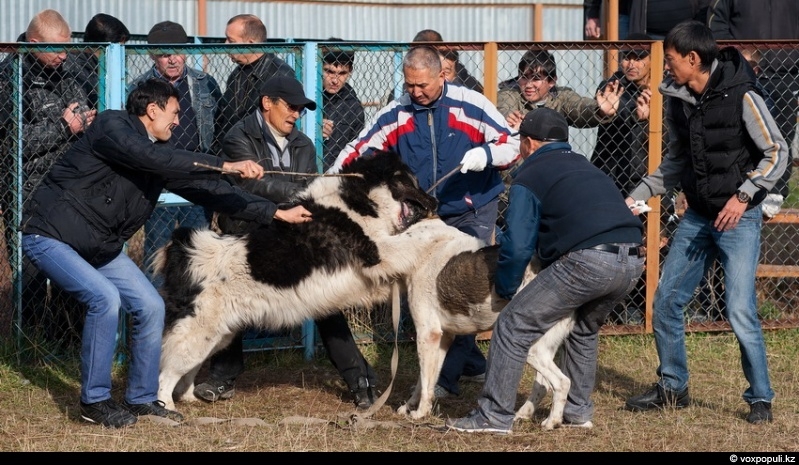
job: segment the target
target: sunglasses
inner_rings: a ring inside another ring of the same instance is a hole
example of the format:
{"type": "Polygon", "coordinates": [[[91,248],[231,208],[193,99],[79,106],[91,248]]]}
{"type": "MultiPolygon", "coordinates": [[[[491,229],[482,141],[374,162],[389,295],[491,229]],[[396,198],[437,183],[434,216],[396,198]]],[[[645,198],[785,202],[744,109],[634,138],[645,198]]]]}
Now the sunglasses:
{"type": "Polygon", "coordinates": [[[307,109],[302,105],[296,105],[290,104],[284,100],[283,99],[279,99],[279,100],[289,111],[290,112],[295,112],[299,114],[299,117],[303,117],[307,112],[307,109]]]}

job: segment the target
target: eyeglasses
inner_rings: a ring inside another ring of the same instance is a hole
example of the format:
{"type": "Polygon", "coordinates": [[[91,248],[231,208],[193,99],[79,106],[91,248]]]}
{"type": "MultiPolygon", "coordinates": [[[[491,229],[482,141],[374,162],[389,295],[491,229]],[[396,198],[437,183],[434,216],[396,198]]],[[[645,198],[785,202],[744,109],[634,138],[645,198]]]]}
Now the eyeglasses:
{"type": "Polygon", "coordinates": [[[279,100],[286,108],[290,112],[294,112],[298,113],[300,118],[304,116],[307,112],[307,109],[302,105],[294,105],[290,104],[284,100],[283,99],[279,99],[279,100]]]}

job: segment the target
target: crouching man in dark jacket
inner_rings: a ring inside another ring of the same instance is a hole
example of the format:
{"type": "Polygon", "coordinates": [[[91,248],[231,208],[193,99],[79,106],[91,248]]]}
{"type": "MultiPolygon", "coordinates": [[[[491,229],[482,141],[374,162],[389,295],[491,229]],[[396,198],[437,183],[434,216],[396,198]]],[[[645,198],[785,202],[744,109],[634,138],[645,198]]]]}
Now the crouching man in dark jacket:
{"type": "Polygon", "coordinates": [[[301,206],[281,211],[270,201],[247,193],[223,180],[217,171],[195,166],[196,162],[239,173],[242,178],[260,179],[264,169],[252,161],[226,162],[215,156],[175,149],[168,141],[178,121],[179,105],[177,89],[166,81],[148,80],[132,91],[127,101],[127,112],[110,110],[99,115],[86,133],[56,163],[35,192],[23,213],[22,232],[22,251],[47,277],[88,307],[81,344],[81,380],[80,413],[85,420],[111,427],[133,425],[139,415],[154,415],[180,420],[180,414],[166,409],[157,398],[160,355],[165,308],[162,298],[140,269],[121,249],[150,216],[163,189],[169,190],[194,203],[248,220],[268,224],[274,219],[295,223],[311,220],[311,214],[301,206]],[[120,309],[132,316],[131,358],[124,401],[119,405],[111,397],[111,373],[120,309]]]}

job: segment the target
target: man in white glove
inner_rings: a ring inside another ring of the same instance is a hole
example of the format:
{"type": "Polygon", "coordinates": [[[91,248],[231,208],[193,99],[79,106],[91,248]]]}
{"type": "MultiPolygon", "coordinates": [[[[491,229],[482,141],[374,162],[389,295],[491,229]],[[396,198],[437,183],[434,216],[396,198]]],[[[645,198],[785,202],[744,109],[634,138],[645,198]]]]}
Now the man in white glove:
{"type": "Polygon", "coordinates": [[[469,171],[479,172],[484,170],[487,164],[487,155],[485,149],[482,147],[477,147],[467,151],[461,161],[461,173],[465,174],[469,171]]]}
{"type": "MultiPolygon", "coordinates": [[[[367,124],[356,140],[349,142],[328,172],[334,173],[357,157],[380,150],[396,151],[413,171],[423,189],[428,190],[436,186],[433,193],[439,201],[438,214],[444,222],[489,243],[493,243],[498,210],[498,197],[505,187],[497,171],[511,165],[519,156],[519,139],[513,137],[505,119],[485,96],[467,88],[446,82],[439,52],[430,46],[418,46],[411,49],[402,62],[406,93],[383,108],[367,124]]],[[[458,380],[463,375],[478,381],[485,371],[485,359],[472,336],[457,336],[446,356],[436,390],[437,397],[459,393],[458,380]]]]}

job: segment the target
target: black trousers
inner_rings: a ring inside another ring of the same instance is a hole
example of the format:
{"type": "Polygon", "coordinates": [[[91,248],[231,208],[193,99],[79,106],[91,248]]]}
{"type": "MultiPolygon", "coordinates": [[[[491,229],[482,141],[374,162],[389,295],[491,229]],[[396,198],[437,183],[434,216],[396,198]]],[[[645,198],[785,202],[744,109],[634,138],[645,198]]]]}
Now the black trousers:
{"type": "MultiPolygon", "coordinates": [[[[343,313],[339,312],[326,318],[316,321],[318,331],[330,360],[341,376],[351,391],[358,388],[358,379],[362,377],[366,378],[371,386],[376,386],[378,380],[375,372],[365,359],[355,342],[346,318],[343,313]]],[[[211,357],[209,369],[211,377],[221,381],[234,379],[244,371],[243,340],[243,333],[239,333],[229,346],[211,357]]]]}

